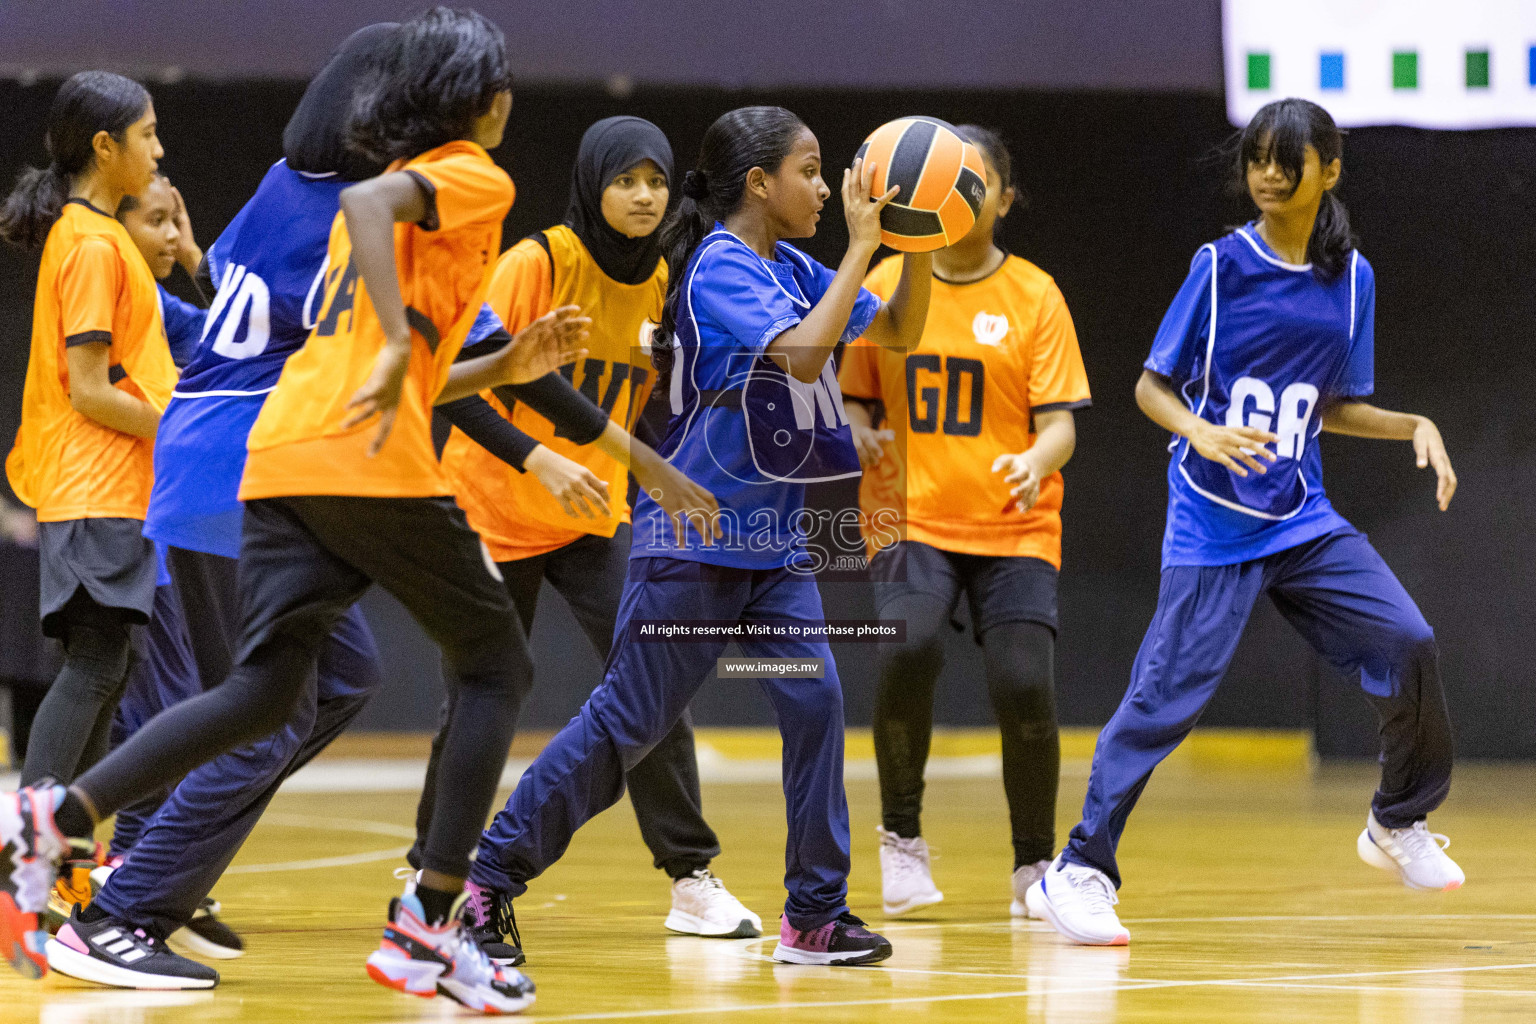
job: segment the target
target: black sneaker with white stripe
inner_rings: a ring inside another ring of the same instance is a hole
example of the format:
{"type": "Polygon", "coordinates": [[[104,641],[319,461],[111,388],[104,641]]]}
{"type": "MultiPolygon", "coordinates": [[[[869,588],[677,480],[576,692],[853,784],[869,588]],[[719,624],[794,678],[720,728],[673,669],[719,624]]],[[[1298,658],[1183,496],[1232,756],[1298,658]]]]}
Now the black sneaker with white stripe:
{"type": "Polygon", "coordinates": [[[210,968],[172,952],[163,941],[141,929],[108,916],[89,921],[83,920],[77,905],[68,920],[46,946],[49,967],[67,976],[118,988],[141,989],[206,989],[214,987],[219,981],[219,974],[210,968]]]}

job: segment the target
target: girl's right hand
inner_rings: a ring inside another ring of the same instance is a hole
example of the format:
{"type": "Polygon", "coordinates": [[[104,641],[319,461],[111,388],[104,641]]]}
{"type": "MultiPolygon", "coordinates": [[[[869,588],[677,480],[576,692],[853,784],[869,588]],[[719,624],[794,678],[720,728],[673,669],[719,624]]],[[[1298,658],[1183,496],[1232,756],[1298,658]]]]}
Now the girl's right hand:
{"type": "Polygon", "coordinates": [[[852,167],[844,171],[841,192],[849,235],[849,248],[860,246],[868,249],[871,256],[881,243],[880,213],[900,191],[899,186],[893,186],[881,196],[872,196],[876,165],[860,158],[855,160],[852,167]]]}
{"type": "Polygon", "coordinates": [[[541,444],[526,457],[524,465],[560,504],[565,513],[573,518],[606,519],[611,515],[608,500],[608,485],[586,467],[553,451],[541,444]]]}
{"type": "Polygon", "coordinates": [[[1225,427],[1203,421],[1189,435],[1191,446],[1203,457],[1222,465],[1240,477],[1248,477],[1246,466],[1262,476],[1267,472],[1267,467],[1259,462],[1258,457],[1274,463],[1278,455],[1264,446],[1279,441],[1277,434],[1250,427],[1225,427]]]}
{"type": "Polygon", "coordinates": [[[876,429],[856,424],[851,424],[852,437],[862,469],[871,469],[883,459],[884,443],[893,442],[896,437],[892,429],[876,429]]]}

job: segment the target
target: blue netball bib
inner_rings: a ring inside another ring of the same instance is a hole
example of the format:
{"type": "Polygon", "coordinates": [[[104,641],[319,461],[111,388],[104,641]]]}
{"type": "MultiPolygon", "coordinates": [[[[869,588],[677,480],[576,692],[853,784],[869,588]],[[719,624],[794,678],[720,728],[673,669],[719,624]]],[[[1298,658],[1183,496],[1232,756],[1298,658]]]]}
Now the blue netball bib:
{"type": "Polygon", "coordinates": [[[1181,436],[1171,444],[1169,529],[1165,539],[1165,556],[1201,564],[1225,564],[1299,542],[1285,524],[1342,524],[1324,498],[1320,449],[1316,441],[1328,402],[1369,395],[1373,386],[1374,285],[1369,264],[1353,251],[1342,273],[1331,280],[1320,280],[1310,266],[1282,262],[1248,226],[1200,249],[1188,279],[1165,317],[1145,367],[1173,379],[1190,409],[1208,422],[1229,427],[1252,427],[1279,435],[1266,473],[1241,476],[1202,456],[1181,436]]]}

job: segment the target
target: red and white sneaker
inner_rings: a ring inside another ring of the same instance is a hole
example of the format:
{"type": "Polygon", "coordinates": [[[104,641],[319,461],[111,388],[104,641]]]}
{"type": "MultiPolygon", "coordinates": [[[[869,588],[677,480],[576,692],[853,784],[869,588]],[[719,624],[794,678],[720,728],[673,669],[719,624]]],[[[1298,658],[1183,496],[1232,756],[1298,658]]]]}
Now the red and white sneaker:
{"type": "Polygon", "coordinates": [[[59,866],[71,852],[71,842],[58,831],[53,819],[53,810],[61,798],[62,787],[25,788],[0,795],[0,876],[0,950],[15,970],[28,978],[39,978],[47,973],[46,936],[38,916],[45,911],[59,866]]]}
{"type": "Polygon", "coordinates": [[[521,1012],[535,1001],[535,984],[515,968],[493,965],[459,918],[463,897],[446,923],[436,926],[427,924],[422,904],[413,892],[390,901],[390,917],[379,948],[367,958],[368,975],[380,984],[427,999],[440,993],[471,1009],[487,1014],[509,1014],[521,1012]]]}
{"type": "Polygon", "coordinates": [[[781,938],[771,957],[778,962],[812,965],[850,966],[871,964],[888,959],[892,954],[892,946],[884,937],[867,929],[864,922],[849,912],[845,912],[837,919],[817,929],[802,931],[793,928],[786,917],[781,918],[781,938]]]}

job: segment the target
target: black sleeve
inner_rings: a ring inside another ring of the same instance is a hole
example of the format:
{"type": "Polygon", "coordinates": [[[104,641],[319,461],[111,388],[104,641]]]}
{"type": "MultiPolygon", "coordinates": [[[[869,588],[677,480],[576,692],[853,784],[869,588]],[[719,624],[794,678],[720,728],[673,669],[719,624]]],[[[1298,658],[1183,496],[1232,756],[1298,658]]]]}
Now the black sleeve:
{"type": "Polygon", "coordinates": [[[609,422],[608,414],[581,394],[559,372],[551,372],[538,379],[524,384],[499,386],[495,392],[509,408],[514,401],[521,401],[554,424],[556,435],[579,445],[591,444],[603,433],[609,422]]]}
{"type": "Polygon", "coordinates": [[[498,413],[484,398],[477,394],[448,403],[436,406],[436,412],[492,454],[521,472],[525,471],[524,462],[539,443],[498,413]]]}

